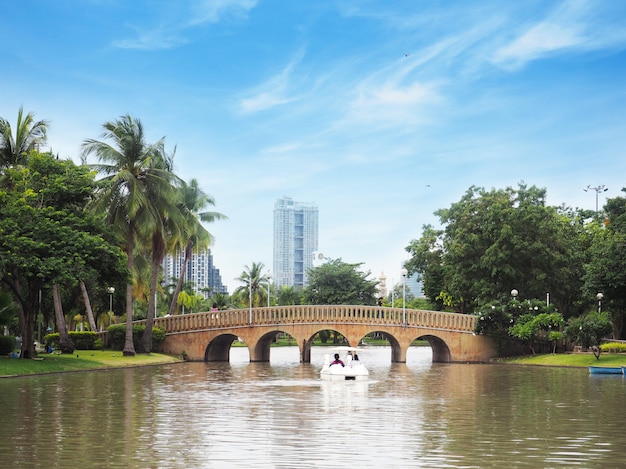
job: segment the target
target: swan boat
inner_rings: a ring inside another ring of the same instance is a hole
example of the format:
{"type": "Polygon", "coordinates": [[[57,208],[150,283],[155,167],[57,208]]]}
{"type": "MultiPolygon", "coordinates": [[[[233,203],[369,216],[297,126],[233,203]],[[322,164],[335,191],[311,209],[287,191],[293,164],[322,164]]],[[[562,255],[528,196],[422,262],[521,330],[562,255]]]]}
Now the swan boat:
{"type": "Polygon", "coordinates": [[[357,358],[361,350],[355,347],[343,346],[333,347],[324,357],[324,363],[320,373],[321,380],[332,381],[336,381],[353,380],[360,381],[368,379],[369,373],[364,364],[357,358]],[[338,363],[334,363],[333,359],[335,355],[339,355],[339,360],[344,364],[338,363]]]}

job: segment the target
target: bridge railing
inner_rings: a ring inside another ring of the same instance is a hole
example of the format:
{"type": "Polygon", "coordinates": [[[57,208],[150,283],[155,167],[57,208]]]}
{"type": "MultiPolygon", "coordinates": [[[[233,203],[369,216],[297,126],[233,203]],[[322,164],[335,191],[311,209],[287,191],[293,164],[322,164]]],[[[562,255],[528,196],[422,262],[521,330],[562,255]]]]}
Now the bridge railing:
{"type": "Polygon", "coordinates": [[[257,325],[267,325],[344,323],[392,325],[405,325],[409,327],[418,327],[469,332],[474,332],[476,316],[445,312],[356,305],[294,305],[246,309],[224,310],[156,318],[154,325],[162,328],[168,333],[184,332],[198,330],[245,327],[257,325]]]}

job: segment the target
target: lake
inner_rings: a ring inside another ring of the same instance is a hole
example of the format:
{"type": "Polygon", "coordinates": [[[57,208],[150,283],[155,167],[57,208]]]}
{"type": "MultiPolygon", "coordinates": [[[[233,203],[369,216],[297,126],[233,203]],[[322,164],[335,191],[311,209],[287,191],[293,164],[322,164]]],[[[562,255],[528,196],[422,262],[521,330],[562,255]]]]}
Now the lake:
{"type": "Polygon", "coordinates": [[[588,370],[511,365],[433,364],[429,347],[412,347],[404,364],[392,364],[390,347],[371,347],[359,354],[370,370],[369,381],[324,382],[318,379],[325,348],[313,347],[310,364],[300,364],[297,347],[272,347],[270,363],[249,363],[247,348],[232,348],[230,363],[188,363],[140,368],[0,379],[0,455],[3,467],[52,468],[280,468],[377,467],[420,468],[559,467],[622,467],[626,458],[626,426],[623,420],[626,384],[623,376],[589,375],[588,370]]]}

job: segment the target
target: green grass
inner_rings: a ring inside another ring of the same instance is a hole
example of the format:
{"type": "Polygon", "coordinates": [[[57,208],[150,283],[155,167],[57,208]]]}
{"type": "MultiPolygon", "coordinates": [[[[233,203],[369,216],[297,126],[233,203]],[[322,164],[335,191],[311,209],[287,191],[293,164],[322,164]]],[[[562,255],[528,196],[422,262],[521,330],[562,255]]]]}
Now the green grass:
{"type": "Polygon", "coordinates": [[[591,365],[596,366],[626,366],[626,354],[602,353],[598,361],[592,353],[562,353],[558,354],[541,354],[532,356],[516,357],[498,360],[502,363],[521,364],[536,365],[557,366],[586,367],[591,365]]]}
{"type": "Polygon", "coordinates": [[[0,377],[29,375],[33,374],[75,371],[150,365],[180,362],[178,358],[162,354],[139,354],[129,357],[124,357],[121,351],[80,350],[71,354],[40,354],[37,359],[20,359],[0,358],[0,377]]]}

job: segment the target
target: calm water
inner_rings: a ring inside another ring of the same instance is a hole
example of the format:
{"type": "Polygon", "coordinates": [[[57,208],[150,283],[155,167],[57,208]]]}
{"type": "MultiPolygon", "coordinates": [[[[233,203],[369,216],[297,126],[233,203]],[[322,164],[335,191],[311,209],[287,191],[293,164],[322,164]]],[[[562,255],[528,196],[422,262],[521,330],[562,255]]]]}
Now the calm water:
{"type": "Polygon", "coordinates": [[[231,363],[189,363],[156,367],[0,380],[0,467],[85,468],[242,468],[415,467],[438,468],[505,467],[623,467],[626,460],[626,424],[624,417],[626,382],[621,376],[590,376],[586,370],[495,365],[431,364],[430,348],[410,349],[406,364],[390,364],[390,348],[373,348],[360,355],[372,372],[368,382],[320,382],[318,374],[324,351],[313,348],[311,364],[299,364],[297,348],[274,348],[270,364],[249,363],[247,349],[237,348],[231,351],[231,363]]]}

